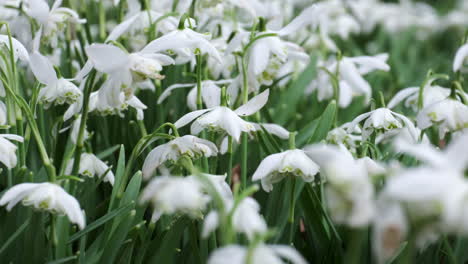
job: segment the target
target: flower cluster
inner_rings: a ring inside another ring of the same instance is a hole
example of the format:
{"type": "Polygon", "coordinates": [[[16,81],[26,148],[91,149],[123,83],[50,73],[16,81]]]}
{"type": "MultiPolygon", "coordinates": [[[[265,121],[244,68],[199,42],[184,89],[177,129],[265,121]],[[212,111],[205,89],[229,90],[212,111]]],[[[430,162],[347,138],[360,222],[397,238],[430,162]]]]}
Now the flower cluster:
{"type": "Polygon", "coordinates": [[[431,5],[419,1],[341,0],[306,1],[293,0],[0,0],[0,130],[0,163],[5,169],[0,171],[0,234],[0,257],[4,263],[61,263],[72,261],[83,263],[205,263],[209,264],[351,262],[384,263],[397,262],[467,262],[463,250],[468,232],[468,151],[468,94],[466,90],[468,67],[468,38],[462,35],[468,25],[468,1],[461,0],[431,5]]]}

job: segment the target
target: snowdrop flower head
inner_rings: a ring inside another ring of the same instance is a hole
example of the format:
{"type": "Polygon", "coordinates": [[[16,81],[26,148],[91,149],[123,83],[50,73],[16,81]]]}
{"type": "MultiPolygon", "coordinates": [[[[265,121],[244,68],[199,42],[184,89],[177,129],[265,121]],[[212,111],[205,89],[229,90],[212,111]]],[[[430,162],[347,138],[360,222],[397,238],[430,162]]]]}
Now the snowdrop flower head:
{"type": "Polygon", "coordinates": [[[314,176],[319,172],[319,168],[317,164],[306,155],[303,150],[297,149],[289,150],[283,152],[270,155],[262,161],[253,175],[252,180],[261,180],[261,183],[264,190],[268,192],[273,189],[273,184],[279,182],[288,175],[291,175],[300,177],[306,182],[311,182],[314,180],[314,176]]]}
{"type": "Polygon", "coordinates": [[[468,127],[468,106],[467,106],[459,101],[448,96],[447,98],[431,104],[424,108],[420,111],[417,117],[417,124],[420,129],[425,129],[434,125],[438,126],[439,134],[439,138],[443,138],[447,132],[453,132],[461,130],[468,127]]]}
{"type": "Polygon", "coordinates": [[[67,21],[72,23],[81,24],[87,21],[84,19],[80,19],[76,11],[69,8],[60,7],[62,0],[56,0],[50,8],[46,0],[29,0],[28,3],[29,4],[26,13],[33,18],[38,22],[44,27],[44,37],[51,37],[55,35],[63,29],[67,21]]]}
{"type": "Polygon", "coordinates": [[[148,53],[161,52],[165,52],[169,54],[177,54],[175,61],[176,64],[183,64],[193,60],[198,53],[205,54],[216,59],[216,61],[221,62],[222,60],[218,51],[210,41],[211,37],[210,35],[199,33],[189,28],[186,27],[182,29],[177,29],[162,36],[150,42],[142,51],[148,53]]]}
{"type": "Polygon", "coordinates": [[[5,206],[8,211],[12,209],[18,202],[22,201],[23,205],[28,206],[32,206],[36,209],[50,212],[56,214],[65,215],[69,218],[70,222],[77,224],[80,229],[85,228],[85,217],[77,200],[66,192],[63,188],[55,184],[49,183],[23,183],[14,186],[5,193],[0,200],[0,206],[5,206]]]}
{"type": "MultiPolygon", "coordinates": [[[[203,103],[209,108],[215,107],[221,105],[221,88],[218,86],[221,85],[228,84],[232,82],[232,80],[223,80],[215,81],[207,80],[201,82],[201,94],[203,103]]],[[[175,89],[186,88],[191,88],[191,89],[187,96],[187,104],[189,108],[193,111],[197,109],[197,103],[196,105],[197,95],[197,84],[174,84],[165,89],[163,93],[159,96],[158,100],[158,104],[162,103],[175,89]]],[[[237,97],[237,93],[230,90],[227,90],[230,101],[235,101],[237,97]]]]}
{"type": "Polygon", "coordinates": [[[16,167],[17,162],[17,158],[16,154],[17,146],[9,141],[10,140],[14,140],[19,142],[23,142],[23,138],[21,136],[10,134],[0,134],[0,162],[2,163],[9,169],[16,167]]]}
{"type": "Polygon", "coordinates": [[[361,137],[353,133],[356,132],[360,133],[361,131],[358,126],[355,127],[355,131],[351,132],[348,131],[348,127],[351,123],[346,123],[341,126],[333,129],[328,132],[326,139],[329,143],[337,145],[343,145],[353,153],[355,153],[356,149],[356,142],[361,140],[361,137]]]}
{"type": "Polygon", "coordinates": [[[423,167],[404,170],[390,178],[381,194],[381,198],[391,202],[396,202],[402,205],[406,209],[405,213],[410,221],[425,224],[417,226],[417,230],[414,230],[416,235],[416,242],[419,247],[425,246],[428,243],[435,241],[443,230],[448,230],[456,228],[450,224],[459,220],[458,217],[462,217],[459,210],[456,214],[454,208],[460,209],[460,203],[458,203],[461,194],[466,193],[467,183],[460,173],[453,170],[445,170],[437,168],[423,167]]]}
{"type": "MultiPolygon", "coordinates": [[[[254,248],[251,257],[251,263],[262,264],[283,264],[287,263],[298,264],[307,264],[307,262],[293,247],[282,245],[270,245],[260,244],[254,248]]],[[[247,247],[236,245],[229,245],[215,250],[210,256],[208,260],[208,264],[243,264],[248,262],[249,250],[247,247]]]]}
{"type": "Polygon", "coordinates": [[[400,152],[406,153],[414,157],[423,162],[426,166],[448,171],[453,171],[461,173],[468,167],[468,155],[465,150],[468,143],[468,133],[455,138],[453,138],[449,145],[444,150],[440,150],[430,144],[430,142],[426,141],[416,144],[410,141],[401,136],[395,139],[394,144],[395,149],[400,152]]]}
{"type": "Polygon", "coordinates": [[[155,148],[149,153],[144,162],[143,167],[143,174],[144,178],[149,178],[159,166],[163,164],[167,161],[177,162],[182,156],[187,156],[192,159],[198,158],[202,156],[209,157],[217,155],[218,150],[215,144],[207,140],[190,135],[186,135],[184,136],[175,138],[169,142],[155,148]]]}
{"type": "Polygon", "coordinates": [[[399,129],[406,127],[409,131],[415,140],[417,140],[419,135],[418,135],[413,122],[403,115],[394,112],[387,108],[383,107],[374,110],[360,115],[353,120],[349,126],[351,129],[361,122],[364,121],[362,128],[362,140],[364,141],[374,132],[385,135],[383,137],[387,135],[392,135],[392,130],[399,129]]]}
{"type": "Polygon", "coordinates": [[[358,162],[354,159],[349,151],[343,146],[340,147],[332,145],[316,144],[305,147],[305,152],[315,161],[319,164],[321,173],[325,178],[327,182],[325,194],[327,199],[327,206],[334,221],[354,227],[364,226],[370,223],[375,213],[374,196],[374,190],[364,162],[358,162]]]}
{"type": "Polygon", "coordinates": [[[220,222],[220,217],[226,217],[228,213],[233,215],[231,221],[233,229],[237,232],[245,234],[249,240],[253,240],[256,234],[264,234],[267,230],[267,226],[263,216],[259,214],[260,207],[256,200],[250,197],[246,197],[234,208],[234,200],[232,199],[225,201],[225,206],[228,211],[225,216],[220,216],[220,212],[212,211],[206,216],[203,227],[202,236],[206,238],[212,232],[217,228],[220,222]]]}
{"type": "Polygon", "coordinates": [[[335,60],[321,63],[327,71],[321,70],[318,75],[317,79],[312,82],[308,90],[318,90],[318,96],[319,100],[330,99],[333,95],[333,91],[332,80],[328,73],[336,74],[338,75],[340,98],[338,105],[343,108],[348,106],[351,102],[353,97],[362,95],[369,101],[372,91],[370,84],[363,78],[363,76],[377,70],[389,71],[390,67],[386,62],[388,58],[388,54],[379,54],[374,56],[343,57],[340,61],[335,60]]]}
{"type": "Polygon", "coordinates": [[[242,200],[234,212],[232,216],[232,223],[234,228],[237,232],[244,233],[251,241],[256,234],[262,234],[267,231],[267,225],[263,217],[259,214],[260,207],[256,200],[250,197],[248,197],[242,200]]]}
{"type": "MultiPolygon", "coordinates": [[[[12,37],[11,40],[12,40],[13,48],[13,53],[15,60],[28,61],[29,59],[29,54],[27,50],[21,42],[16,39],[17,38],[12,37]]],[[[8,50],[10,49],[9,40],[9,36],[7,35],[0,34],[0,48],[8,50]]]]}
{"type": "Polygon", "coordinates": [[[168,214],[181,213],[186,214],[192,217],[198,217],[205,208],[207,203],[210,201],[210,197],[204,193],[202,184],[193,177],[161,176],[154,178],[147,186],[144,190],[140,198],[140,202],[151,202],[154,208],[154,212],[151,220],[155,222],[164,214],[168,214]]]}
{"type": "Polygon", "coordinates": [[[34,51],[30,56],[30,66],[33,73],[40,82],[45,85],[39,92],[38,99],[44,103],[46,108],[53,104],[60,105],[65,103],[72,104],[79,100],[82,96],[82,92],[76,85],[62,77],[58,78],[51,62],[44,56],[37,51],[34,51]]]}
{"type": "Polygon", "coordinates": [[[466,43],[457,50],[453,63],[453,71],[455,72],[460,71],[464,72],[464,71],[468,70],[468,69],[465,65],[466,62],[468,57],[468,43],[466,43]]]}
{"type": "Polygon", "coordinates": [[[238,142],[242,132],[247,132],[255,131],[256,129],[255,125],[242,119],[241,116],[248,116],[253,114],[260,110],[267,102],[269,94],[269,90],[265,90],[265,91],[251,99],[245,104],[241,106],[234,111],[224,106],[220,106],[201,110],[197,110],[189,113],[180,118],[174,125],[178,128],[182,127],[195,120],[191,126],[191,133],[195,135],[199,133],[205,128],[207,128],[224,131],[231,136],[238,142]]]}
{"type": "Polygon", "coordinates": [[[171,57],[149,50],[149,45],[139,52],[128,54],[121,49],[115,46],[107,44],[93,44],[85,48],[86,52],[93,66],[99,71],[108,74],[109,78],[105,82],[100,90],[100,99],[106,101],[110,106],[117,107],[120,105],[120,92],[123,91],[128,100],[133,94],[132,83],[142,81],[148,78],[157,79],[161,79],[165,76],[160,75],[163,66],[173,64],[174,62],[171,57]]]}
{"type": "MultiPolygon", "coordinates": [[[[410,87],[402,90],[395,94],[388,104],[388,108],[393,108],[401,102],[404,101],[404,105],[407,107],[411,107],[416,112],[418,108],[418,102],[420,87],[410,87]]],[[[424,88],[423,95],[423,108],[431,104],[444,99],[450,95],[450,89],[436,85],[432,84],[435,79],[429,80],[424,88]]]]}
{"type": "MultiPolygon", "coordinates": [[[[103,177],[103,182],[109,182],[112,186],[114,183],[114,176],[113,172],[109,168],[109,166],[98,158],[92,153],[82,153],[81,155],[79,167],[79,174],[89,177],[97,176],[99,178],[103,177]]],[[[67,174],[71,174],[73,167],[74,159],[71,159],[68,163],[65,172],[67,174]]]]}
{"type": "MultiPolygon", "coordinates": [[[[135,108],[137,115],[137,120],[144,120],[144,111],[148,107],[142,103],[135,95],[131,95],[128,99],[122,91],[119,96],[120,104],[116,107],[112,106],[107,103],[107,101],[99,100],[99,91],[95,92],[91,93],[89,101],[89,112],[96,112],[103,116],[112,115],[118,114],[120,117],[124,117],[123,111],[127,111],[129,107],[135,108]]],[[[76,109],[70,109],[73,113],[77,113],[81,109],[81,105],[73,105],[76,109]]],[[[65,121],[67,119],[64,117],[65,121]]],[[[82,102],[79,103],[82,104],[82,102]]]]}

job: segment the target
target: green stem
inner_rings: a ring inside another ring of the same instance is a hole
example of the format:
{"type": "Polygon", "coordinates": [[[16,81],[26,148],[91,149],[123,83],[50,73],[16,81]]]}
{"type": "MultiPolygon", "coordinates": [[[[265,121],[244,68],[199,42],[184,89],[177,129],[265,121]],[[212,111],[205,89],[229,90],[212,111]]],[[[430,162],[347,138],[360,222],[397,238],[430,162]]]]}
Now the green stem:
{"type": "Polygon", "coordinates": [[[79,168],[82,150],[84,146],[84,137],[86,128],[86,124],[88,115],[89,103],[90,95],[93,89],[94,79],[95,79],[96,71],[92,71],[90,75],[86,81],[83,97],[83,107],[81,116],[81,120],[76,145],[74,156],[74,160],[72,172],[72,175],[77,175],[79,168]]]}
{"type": "Polygon", "coordinates": [[[292,150],[296,149],[295,141],[295,137],[297,133],[298,132],[290,132],[289,137],[289,149],[292,150]]]}
{"type": "Polygon", "coordinates": [[[32,133],[36,140],[37,145],[43,164],[47,171],[49,177],[49,181],[54,182],[56,181],[56,171],[54,166],[48,156],[47,151],[45,147],[37,126],[36,120],[31,110],[25,100],[21,97],[16,96],[15,92],[11,88],[11,87],[4,82],[4,87],[7,92],[24,112],[25,114],[32,133]]]}
{"type": "Polygon", "coordinates": [[[203,108],[202,103],[203,103],[202,100],[202,58],[201,51],[196,55],[197,71],[197,109],[201,109],[203,108]]]}
{"type": "Polygon", "coordinates": [[[227,152],[228,156],[228,164],[227,177],[227,181],[230,186],[232,179],[232,173],[233,155],[233,141],[232,136],[228,136],[228,148],[227,152]]]}

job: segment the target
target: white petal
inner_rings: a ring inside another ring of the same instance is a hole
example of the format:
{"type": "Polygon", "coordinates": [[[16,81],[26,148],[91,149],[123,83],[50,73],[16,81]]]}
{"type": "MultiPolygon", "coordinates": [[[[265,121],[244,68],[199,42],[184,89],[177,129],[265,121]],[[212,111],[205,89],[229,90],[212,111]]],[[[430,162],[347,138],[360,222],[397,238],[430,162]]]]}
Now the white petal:
{"type": "Polygon", "coordinates": [[[161,104],[166,98],[170,96],[173,90],[180,88],[187,88],[195,86],[197,84],[175,84],[166,88],[163,93],[162,93],[158,99],[157,104],[161,104]]]}
{"type": "Polygon", "coordinates": [[[116,70],[124,67],[128,67],[128,59],[129,61],[128,55],[124,51],[117,47],[112,45],[104,44],[93,44],[86,47],[85,50],[89,58],[92,62],[95,68],[100,71],[107,73],[111,73],[116,70]]]}
{"type": "Polygon", "coordinates": [[[416,93],[419,91],[419,87],[411,87],[404,89],[395,94],[386,107],[390,109],[394,107],[400,103],[402,101],[411,95],[416,93]]]}
{"type": "Polygon", "coordinates": [[[46,57],[37,52],[34,52],[30,57],[30,66],[32,71],[37,79],[43,84],[50,85],[56,81],[58,80],[56,73],[52,64],[46,57]]]}
{"type": "Polygon", "coordinates": [[[286,153],[277,153],[268,156],[264,159],[262,161],[254,173],[252,177],[253,182],[254,181],[259,180],[266,177],[271,173],[276,170],[277,170],[285,154],[286,153]]]}
{"type": "Polygon", "coordinates": [[[291,263],[296,264],[307,264],[307,261],[292,247],[287,246],[283,245],[269,245],[269,247],[282,257],[287,259],[291,261],[291,263]]]}
{"type": "Polygon", "coordinates": [[[453,65],[453,71],[455,72],[461,69],[465,60],[468,56],[468,44],[465,44],[457,50],[454,60],[453,65]]]}
{"type": "Polygon", "coordinates": [[[38,184],[34,183],[23,183],[14,186],[7,191],[5,193],[0,200],[0,206],[4,206],[8,203],[7,209],[8,211],[12,208],[21,200],[28,194],[28,192],[32,190],[38,186],[38,184]]]}
{"type": "Polygon", "coordinates": [[[142,172],[144,178],[147,179],[151,176],[158,166],[162,164],[162,155],[163,151],[167,148],[167,145],[160,145],[153,149],[148,155],[145,160],[143,165],[142,172]]]}
{"type": "Polygon", "coordinates": [[[295,18],[287,25],[276,33],[278,33],[278,35],[283,36],[288,35],[295,32],[309,24],[318,22],[318,16],[317,12],[320,10],[315,6],[317,5],[312,5],[301,12],[301,14],[295,18]]]}
{"type": "Polygon", "coordinates": [[[267,67],[270,55],[270,48],[265,40],[266,39],[270,38],[271,37],[267,37],[256,41],[258,42],[251,47],[248,69],[254,73],[252,74],[258,75],[263,72],[266,68],[267,67]]]}
{"type": "Polygon", "coordinates": [[[130,28],[130,27],[139,16],[141,14],[137,14],[127,19],[115,27],[110,33],[105,42],[111,41],[112,40],[116,40],[130,28]]]}
{"type": "Polygon", "coordinates": [[[254,97],[245,104],[241,106],[234,111],[237,115],[242,116],[248,116],[253,114],[260,110],[263,106],[267,103],[269,95],[269,89],[265,90],[265,91],[254,97]]]}
{"type": "Polygon", "coordinates": [[[205,218],[203,225],[202,234],[201,233],[202,238],[206,238],[218,227],[219,223],[219,217],[217,212],[215,211],[211,211],[205,218]]]}
{"type": "Polygon", "coordinates": [[[290,132],[281,126],[276,124],[267,124],[263,123],[265,124],[261,124],[269,133],[274,135],[282,139],[288,139],[289,137],[290,132]]]}
{"type": "Polygon", "coordinates": [[[183,116],[173,124],[178,128],[182,127],[193,121],[195,119],[201,115],[207,112],[207,111],[211,111],[213,109],[204,109],[200,110],[197,110],[189,113],[183,116]]]}

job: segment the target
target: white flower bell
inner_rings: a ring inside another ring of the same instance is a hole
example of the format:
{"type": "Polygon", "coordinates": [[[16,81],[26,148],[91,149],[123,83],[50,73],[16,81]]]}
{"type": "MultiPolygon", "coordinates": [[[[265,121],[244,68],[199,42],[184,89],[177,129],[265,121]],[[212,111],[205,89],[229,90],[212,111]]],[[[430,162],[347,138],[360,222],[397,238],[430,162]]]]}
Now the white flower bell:
{"type": "Polygon", "coordinates": [[[167,161],[171,161],[175,162],[184,155],[186,155],[191,158],[198,158],[202,156],[209,157],[217,155],[218,151],[216,145],[207,140],[190,135],[186,135],[181,137],[178,137],[165,144],[158,146],[151,151],[146,158],[143,165],[143,169],[142,169],[144,178],[149,178],[160,165],[167,161]]]}
{"type": "Polygon", "coordinates": [[[151,202],[154,208],[154,212],[152,217],[152,221],[155,222],[164,214],[182,213],[194,217],[200,216],[201,213],[205,208],[210,199],[210,197],[204,193],[203,186],[196,178],[192,177],[160,176],[154,178],[146,187],[142,192],[140,200],[142,202],[151,202]]]}
{"type": "Polygon", "coordinates": [[[278,182],[287,176],[290,175],[301,177],[306,182],[311,182],[314,180],[314,176],[319,172],[319,166],[305,154],[303,150],[297,149],[287,150],[283,152],[270,155],[264,159],[262,161],[255,172],[252,177],[253,181],[260,180],[263,188],[267,193],[273,189],[273,184],[278,182]]]}
{"type": "Polygon", "coordinates": [[[80,229],[85,228],[85,217],[77,200],[66,192],[63,188],[55,184],[49,183],[23,183],[14,186],[5,193],[0,200],[0,206],[6,205],[6,208],[9,212],[18,202],[22,201],[23,205],[28,206],[33,206],[35,209],[47,211],[54,213],[65,215],[69,218],[70,222],[77,224],[80,229]]]}
{"type": "MultiPolygon", "coordinates": [[[[93,177],[97,176],[99,178],[103,178],[103,182],[109,182],[112,186],[115,180],[113,172],[109,168],[109,166],[98,158],[92,153],[82,153],[81,155],[79,167],[79,174],[89,177],[93,177]]],[[[74,159],[71,159],[68,163],[65,172],[67,174],[71,174],[73,169],[74,159]]]]}
{"type": "Polygon", "coordinates": [[[257,126],[240,118],[242,116],[248,116],[253,114],[260,110],[267,102],[269,94],[269,90],[266,90],[250,100],[245,104],[233,111],[227,107],[221,106],[200,110],[193,111],[181,117],[174,125],[178,128],[182,127],[195,120],[191,127],[191,133],[195,135],[199,133],[205,128],[212,128],[222,130],[229,134],[231,136],[237,141],[239,141],[241,133],[255,131],[257,126]]]}

